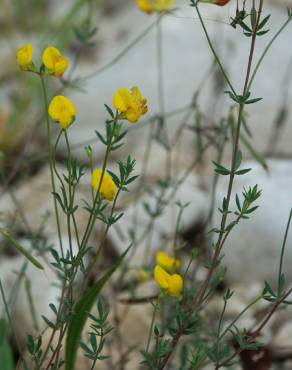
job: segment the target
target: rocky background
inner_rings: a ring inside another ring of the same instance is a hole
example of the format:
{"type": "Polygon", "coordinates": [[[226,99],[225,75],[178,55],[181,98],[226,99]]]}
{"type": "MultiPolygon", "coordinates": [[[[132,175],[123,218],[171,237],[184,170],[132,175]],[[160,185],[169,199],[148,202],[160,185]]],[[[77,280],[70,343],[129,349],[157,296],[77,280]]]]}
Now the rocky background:
{"type": "MultiPolygon", "coordinates": [[[[3,170],[1,180],[0,209],[1,221],[9,222],[23,245],[30,246],[29,233],[39,233],[45,247],[56,242],[56,227],[50,216],[52,209],[49,180],[49,172],[45,159],[45,132],[43,128],[40,89],[33,77],[20,75],[15,62],[15,49],[24,42],[32,42],[40,48],[55,40],[59,46],[64,46],[69,59],[79,61],[71,72],[73,77],[78,79],[76,89],[68,88],[68,93],[77,106],[78,112],[77,120],[70,130],[70,139],[75,147],[73,156],[86,165],[85,145],[91,143],[96,164],[102,161],[104,148],[96,141],[94,131],[102,128],[106,117],[104,103],[110,104],[113,93],[121,86],[137,85],[149,101],[149,112],[142,124],[131,127],[124,148],[116,153],[117,158],[125,157],[130,153],[137,161],[137,173],[143,169],[147,138],[155,128],[150,121],[159,112],[157,80],[157,50],[155,29],[150,29],[146,36],[115,63],[102,70],[156,19],[136,10],[133,0],[104,0],[91,16],[91,22],[98,27],[93,39],[94,47],[79,44],[68,30],[73,25],[81,26],[87,16],[86,9],[75,10],[71,1],[36,2],[29,0],[24,8],[7,0],[0,0],[4,3],[0,8],[1,45],[0,92],[0,147],[3,170]],[[27,8],[39,4],[33,15],[27,8]],[[68,9],[72,8],[72,16],[68,16],[68,9]]],[[[254,170],[235,184],[235,189],[240,192],[243,186],[258,184],[264,192],[252,222],[241,223],[231,235],[227,243],[224,262],[228,268],[224,284],[236,292],[226,315],[231,320],[262,291],[264,279],[276,283],[280,250],[289,213],[292,206],[292,127],[291,123],[292,71],[291,27],[288,27],[277,40],[256,77],[253,94],[264,99],[248,109],[248,123],[252,133],[251,143],[256,152],[244,148],[246,165],[254,170]]],[[[181,124],[190,125],[194,117],[186,117],[185,107],[189,105],[200,84],[209,76],[200,93],[199,100],[206,124],[211,124],[219,117],[228,114],[230,104],[225,92],[224,83],[212,65],[212,58],[198,21],[187,0],[176,0],[177,10],[163,19],[163,67],[165,112],[178,112],[167,119],[168,136],[174,141],[181,124]]],[[[185,172],[192,164],[195,152],[194,137],[186,132],[174,146],[171,158],[171,170],[179,179],[187,173],[186,178],[156,223],[152,235],[137,247],[129,262],[134,270],[153,257],[156,249],[168,248],[173,236],[172,228],[177,212],[175,201],[191,202],[183,214],[180,238],[185,242],[203,248],[202,229],[210,209],[213,172],[210,162],[212,152],[208,153],[201,165],[193,171],[185,172]]],[[[51,315],[48,304],[57,300],[59,293],[58,288],[53,285],[54,273],[48,265],[43,275],[35,276],[35,270],[1,241],[0,277],[6,292],[11,291],[20,270],[25,277],[17,292],[11,297],[11,312],[20,343],[24,347],[26,333],[45,329],[40,314],[51,315]],[[32,317],[27,292],[27,285],[36,305],[37,318],[32,317]]],[[[224,8],[204,6],[202,10],[209,32],[236,87],[242,87],[242,69],[246,67],[248,39],[241,36],[241,30],[230,31],[230,17],[235,14],[236,0],[224,8]]],[[[248,353],[242,353],[242,365],[246,369],[292,369],[292,312],[288,309],[277,313],[262,335],[267,345],[256,359],[250,359],[248,353]]],[[[114,363],[119,353],[131,348],[126,369],[138,369],[140,358],[131,354],[145,345],[152,309],[146,305],[127,306],[119,302],[126,297],[116,297],[111,318],[113,322],[121,321],[122,348],[113,341],[109,349],[114,363]]],[[[127,231],[132,227],[134,215],[139,214],[137,233],[142,234],[150,221],[143,209],[145,202],[151,205],[154,201],[154,195],[133,190],[133,194],[122,197],[119,206],[128,216],[121,219],[119,228],[113,228],[108,237],[106,263],[110,263],[112,256],[122,251],[129,241],[127,231]]],[[[165,176],[168,153],[156,139],[151,147],[145,181],[152,189],[152,193],[160,192],[157,181],[165,176]]],[[[266,1],[264,12],[272,14],[272,31],[258,41],[256,56],[260,55],[270,38],[282,25],[286,16],[285,6],[292,6],[291,0],[266,1]]],[[[292,232],[287,241],[285,264],[286,279],[292,284],[292,232]]],[[[251,327],[265,306],[255,304],[240,324],[244,327],[251,327]]],[[[211,325],[217,320],[223,302],[215,298],[209,308],[208,316],[211,325]]],[[[89,178],[85,178],[77,196],[85,200],[90,191],[89,178]]],[[[224,181],[220,181],[215,196],[215,206],[220,203],[226,188],[224,181]]],[[[80,231],[86,226],[86,214],[81,212],[77,218],[80,231]]],[[[87,363],[81,353],[77,370],[88,369],[87,363]]],[[[64,148],[60,145],[58,159],[60,169],[64,162],[64,148]]],[[[152,281],[141,286],[141,292],[153,291],[152,281]]],[[[214,212],[211,223],[217,225],[219,214],[214,212]]],[[[198,276],[202,279],[206,271],[200,265],[198,276]]],[[[228,149],[224,155],[227,164],[230,157],[228,149]]],[[[93,236],[97,239],[100,231],[97,227],[93,236]]],[[[109,369],[108,364],[95,369],[109,369]]],[[[11,338],[12,345],[16,348],[15,339],[11,338]]]]}

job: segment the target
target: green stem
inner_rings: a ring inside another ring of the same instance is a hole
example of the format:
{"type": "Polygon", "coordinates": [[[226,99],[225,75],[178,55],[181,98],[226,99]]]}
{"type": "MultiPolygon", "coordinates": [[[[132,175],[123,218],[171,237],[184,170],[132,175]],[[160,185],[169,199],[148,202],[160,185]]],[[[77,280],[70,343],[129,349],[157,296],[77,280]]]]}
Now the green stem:
{"type": "Polygon", "coordinates": [[[263,60],[268,52],[270,48],[274,42],[286,27],[292,19],[292,17],[289,17],[286,21],[281,27],[278,31],[273,37],[268,44],[265,49],[258,61],[250,79],[250,81],[248,85],[247,91],[250,91],[251,86],[259,68],[263,60]]]}
{"type": "Polygon", "coordinates": [[[158,308],[159,300],[159,296],[155,305],[154,303],[154,307],[151,322],[150,328],[149,332],[148,337],[146,348],[146,354],[148,354],[150,347],[151,340],[154,326],[156,316],[158,308]]]}
{"type": "Polygon", "coordinates": [[[218,339],[219,341],[223,339],[223,338],[237,321],[243,316],[245,312],[246,312],[255,304],[262,299],[262,295],[261,295],[258,297],[242,310],[234,319],[226,328],[220,335],[218,339]]]}
{"type": "Polygon", "coordinates": [[[104,176],[109,156],[113,142],[114,134],[116,126],[118,122],[118,111],[117,111],[113,122],[112,135],[109,144],[108,144],[103,164],[101,178],[99,184],[93,204],[92,211],[89,218],[86,229],[81,242],[81,251],[85,247],[91,234],[96,218],[95,216],[96,204],[98,207],[101,201],[101,197],[99,193],[100,191],[104,176]]]}
{"type": "Polygon", "coordinates": [[[224,77],[232,92],[236,97],[237,95],[237,94],[229,78],[226,73],[224,68],[217,54],[210,38],[208,32],[204,23],[200,12],[198,6],[197,2],[195,2],[195,7],[201,24],[205,34],[207,41],[215,59],[224,77]]]}
{"type": "MultiPolygon", "coordinates": [[[[144,38],[152,29],[157,23],[156,19],[155,22],[151,23],[148,27],[131,42],[115,57],[108,63],[102,67],[95,71],[83,77],[82,76],[82,80],[86,80],[98,75],[99,75],[117,63],[121,58],[127,54],[129,50],[130,50],[144,38]]],[[[161,20],[163,16],[161,15],[158,21],[162,21],[161,20]]]]}
{"type": "Polygon", "coordinates": [[[72,185],[71,180],[72,182],[71,163],[71,151],[68,136],[67,131],[65,128],[64,132],[66,144],[68,155],[67,163],[68,175],[68,179],[69,199],[69,206],[68,204],[69,209],[67,211],[67,226],[68,230],[69,246],[71,258],[73,260],[72,236],[71,233],[71,211],[73,207],[73,204],[74,200],[72,196],[72,185]]]}
{"type": "Polygon", "coordinates": [[[287,239],[291,221],[292,217],[292,210],[291,208],[290,212],[287,225],[286,228],[283,242],[281,250],[281,254],[280,261],[278,279],[278,294],[280,297],[281,291],[282,288],[283,290],[283,287],[281,287],[281,279],[282,275],[283,267],[284,256],[287,239]]]}
{"type": "MultiPolygon", "coordinates": [[[[51,137],[50,122],[48,112],[48,101],[46,88],[43,75],[40,74],[40,77],[43,94],[45,111],[46,122],[47,130],[48,155],[50,169],[51,183],[52,191],[56,193],[56,187],[55,183],[54,170],[55,161],[52,148],[51,141],[51,137]]],[[[61,232],[60,221],[57,203],[57,201],[55,197],[53,197],[54,206],[56,219],[58,236],[62,255],[62,257],[64,257],[64,253],[63,248],[61,232]]]]}

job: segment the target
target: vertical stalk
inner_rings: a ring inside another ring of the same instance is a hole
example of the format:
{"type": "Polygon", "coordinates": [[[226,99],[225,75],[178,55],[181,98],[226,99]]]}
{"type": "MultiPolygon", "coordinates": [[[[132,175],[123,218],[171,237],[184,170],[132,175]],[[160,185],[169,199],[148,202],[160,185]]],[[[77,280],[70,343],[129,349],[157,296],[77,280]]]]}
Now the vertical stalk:
{"type": "Polygon", "coordinates": [[[114,134],[115,130],[118,120],[118,111],[117,111],[113,122],[112,135],[110,139],[110,143],[108,144],[103,164],[102,169],[102,173],[98,188],[96,194],[94,201],[93,208],[93,209],[90,215],[89,219],[85,232],[81,242],[81,248],[85,246],[87,243],[91,233],[93,227],[95,222],[95,218],[94,214],[96,205],[99,204],[101,199],[99,194],[103,180],[106,167],[113,142],[114,134]]]}
{"type": "MultiPolygon", "coordinates": [[[[194,301],[193,310],[197,311],[203,302],[211,279],[216,269],[218,259],[225,241],[224,235],[227,222],[228,213],[232,191],[235,174],[236,163],[236,159],[242,122],[242,116],[245,105],[245,102],[239,104],[239,110],[235,137],[233,145],[231,169],[230,173],[227,193],[226,198],[226,206],[227,212],[222,215],[220,231],[215,247],[215,251],[211,259],[210,267],[206,278],[200,288],[194,301]]],[[[257,15],[256,24],[253,30],[245,80],[242,95],[245,97],[248,91],[248,86],[254,53],[257,31],[260,20],[263,4],[263,0],[260,0],[259,7],[257,15]]],[[[237,96],[217,54],[213,46],[202,18],[196,1],[195,7],[210,47],[227,83],[233,92],[237,96]]],[[[168,363],[179,341],[185,330],[184,326],[182,326],[173,338],[170,351],[163,360],[159,370],[163,370],[168,363]]]]}
{"type": "MultiPolygon", "coordinates": [[[[40,73],[40,77],[43,94],[46,121],[47,131],[48,156],[50,169],[51,183],[52,191],[56,193],[56,187],[55,183],[54,170],[55,161],[51,142],[51,135],[50,122],[48,114],[48,101],[46,88],[44,80],[44,76],[40,73]]],[[[57,228],[58,236],[59,241],[62,255],[62,257],[64,257],[64,253],[63,248],[61,232],[60,221],[58,209],[57,202],[55,197],[53,197],[54,206],[56,219],[57,228]]]]}
{"type": "Polygon", "coordinates": [[[158,308],[159,300],[159,296],[155,305],[154,305],[152,317],[148,337],[146,348],[146,354],[148,354],[150,347],[151,340],[154,326],[156,316],[158,308]]]}

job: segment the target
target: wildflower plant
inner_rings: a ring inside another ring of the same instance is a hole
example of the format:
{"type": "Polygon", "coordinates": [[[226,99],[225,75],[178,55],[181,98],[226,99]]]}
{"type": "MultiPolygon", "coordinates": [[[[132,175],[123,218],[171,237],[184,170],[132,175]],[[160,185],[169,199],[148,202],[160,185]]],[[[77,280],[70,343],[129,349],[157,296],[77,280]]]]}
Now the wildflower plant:
{"type": "MultiPolygon", "coordinates": [[[[217,68],[223,81],[222,89],[231,106],[229,112],[210,127],[204,127],[205,114],[200,107],[198,98],[201,92],[201,86],[195,91],[187,107],[179,111],[187,115],[171,140],[166,119],[179,113],[165,111],[163,70],[164,60],[161,52],[163,19],[170,11],[175,12],[175,2],[168,0],[136,0],[137,8],[148,14],[157,13],[157,19],[120,54],[107,65],[94,73],[99,74],[114,64],[152,29],[156,27],[159,112],[154,115],[139,87],[118,87],[112,93],[112,101],[103,105],[107,116],[102,130],[96,130],[94,139],[104,147],[101,165],[95,168],[95,152],[89,144],[85,146],[88,163],[81,163],[75,157],[70,138],[71,125],[82,125],[82,118],[75,105],[63,92],[64,88],[76,84],[68,70],[72,63],[62,50],[50,45],[44,49],[40,66],[34,60],[34,48],[32,44],[22,45],[15,54],[21,72],[30,73],[37,79],[42,93],[47,142],[47,159],[50,171],[51,191],[58,241],[55,245],[45,245],[39,254],[40,247],[26,249],[16,240],[7,228],[0,228],[1,236],[23,256],[26,262],[40,270],[45,269],[38,255],[56,272],[56,283],[60,288],[59,301],[48,304],[52,316],[42,315],[43,322],[50,334],[48,342],[44,340],[44,332],[27,333],[27,357],[20,348],[19,368],[39,370],[59,369],[72,370],[76,367],[79,348],[88,360],[92,370],[102,361],[112,368],[111,344],[118,344],[119,358],[115,368],[126,368],[126,358],[135,348],[124,353],[119,319],[111,321],[111,314],[115,309],[115,302],[107,301],[105,287],[115,272],[119,277],[112,286],[114,294],[125,289],[131,296],[122,303],[145,304],[153,308],[145,347],[138,349],[141,368],[160,370],[174,368],[186,370],[200,369],[210,364],[215,369],[232,368],[242,351],[256,351],[263,345],[257,338],[277,309],[291,304],[283,267],[287,237],[292,217],[290,213],[279,258],[278,286],[274,288],[270,282],[263,282],[263,292],[230,322],[225,316],[234,292],[227,288],[221,297],[222,309],[218,317],[208,318],[208,305],[217,293],[225,275],[224,258],[226,240],[240,222],[251,222],[262,193],[260,184],[252,184],[235,194],[234,181],[239,176],[244,176],[253,169],[244,165],[244,148],[265,168],[265,162],[243,133],[250,130],[247,123],[247,108],[263,99],[254,94],[255,78],[270,48],[292,19],[292,12],[288,10],[287,19],[256,62],[255,53],[258,38],[269,34],[271,16],[264,13],[264,0],[251,1],[249,10],[244,0],[240,9],[238,0],[236,14],[230,21],[230,33],[238,27],[242,31],[240,37],[246,37],[250,45],[246,55],[247,62],[240,91],[236,88],[216,51],[201,13],[202,4],[225,6],[229,0],[191,0],[189,4],[201,25],[203,34],[213,55],[210,72],[217,68]],[[175,202],[177,214],[175,225],[169,225],[169,233],[172,237],[171,249],[160,245],[154,257],[149,247],[142,266],[135,266],[139,278],[132,279],[128,263],[143,241],[151,247],[151,234],[158,219],[176,196],[177,189],[196,166],[207,160],[206,152],[211,148],[216,151],[213,163],[214,175],[211,204],[206,224],[207,253],[203,254],[194,246],[189,251],[182,241],[180,233],[183,213],[192,204],[175,202]],[[146,217],[144,234],[137,235],[138,216],[135,212],[129,235],[131,242],[108,268],[104,268],[102,259],[110,229],[118,226],[127,211],[118,205],[122,191],[134,196],[134,202],[138,202],[140,195],[144,192],[153,197],[154,203],[144,203],[143,207],[146,217]],[[129,153],[109,167],[112,154],[123,146],[130,130],[138,128],[142,120],[150,127],[141,174],[135,171],[136,160],[129,153]],[[186,129],[194,134],[196,148],[193,160],[180,177],[171,167],[172,148],[178,143],[186,129]],[[157,193],[145,182],[152,143],[155,139],[165,149],[167,156],[165,176],[157,184],[157,193]],[[270,302],[263,316],[253,327],[240,329],[238,323],[248,310],[260,301],[270,302]],[[215,209],[215,195],[219,176],[227,179],[226,193],[221,201],[219,209],[215,209]],[[77,192],[83,177],[88,175],[91,180],[88,198],[77,202],[77,192]],[[154,283],[153,296],[136,297],[137,289],[150,281],[154,283]],[[57,151],[61,141],[65,143],[66,153],[63,171],[57,164],[57,151]],[[86,226],[81,231],[76,216],[81,209],[86,211],[86,226]],[[223,161],[223,152],[229,144],[232,149],[231,163],[227,164],[223,161]],[[50,82],[56,78],[63,88],[51,91],[50,82]],[[211,226],[214,212],[219,212],[221,219],[218,225],[211,226]],[[197,277],[198,269],[203,264],[206,273],[203,279],[197,277]],[[62,221],[66,226],[66,243],[61,228],[62,221]],[[185,122],[194,117],[193,126],[186,127],[185,122]],[[56,139],[52,134],[52,127],[58,128],[56,139]],[[97,225],[101,226],[97,238],[94,233],[97,225]]],[[[83,25],[74,29],[78,42],[89,47],[96,31],[89,16],[83,25]]],[[[10,308],[0,279],[1,296],[4,304],[7,321],[13,330],[10,308]]],[[[26,284],[32,313],[35,306],[26,284]]],[[[32,242],[37,245],[37,235],[31,235],[32,242]]],[[[6,337],[6,322],[3,326],[6,337]]],[[[204,75],[202,87],[207,79],[204,75]]]]}

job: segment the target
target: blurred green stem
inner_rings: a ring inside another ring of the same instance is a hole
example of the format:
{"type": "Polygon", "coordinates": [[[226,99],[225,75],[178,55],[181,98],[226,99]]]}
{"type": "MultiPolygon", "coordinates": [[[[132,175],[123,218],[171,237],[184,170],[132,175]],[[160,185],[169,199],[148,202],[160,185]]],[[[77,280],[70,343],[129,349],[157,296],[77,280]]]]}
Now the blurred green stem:
{"type": "MultiPolygon", "coordinates": [[[[51,135],[50,122],[48,112],[48,100],[45,82],[44,80],[44,76],[40,73],[40,77],[43,94],[46,121],[47,131],[48,156],[50,169],[51,182],[52,190],[55,194],[56,190],[55,180],[54,173],[54,162],[55,162],[51,141],[51,135]]],[[[53,198],[56,220],[57,227],[58,237],[60,245],[62,256],[64,259],[64,254],[62,240],[60,222],[59,214],[57,205],[57,201],[55,197],[53,197],[53,198]]]]}

